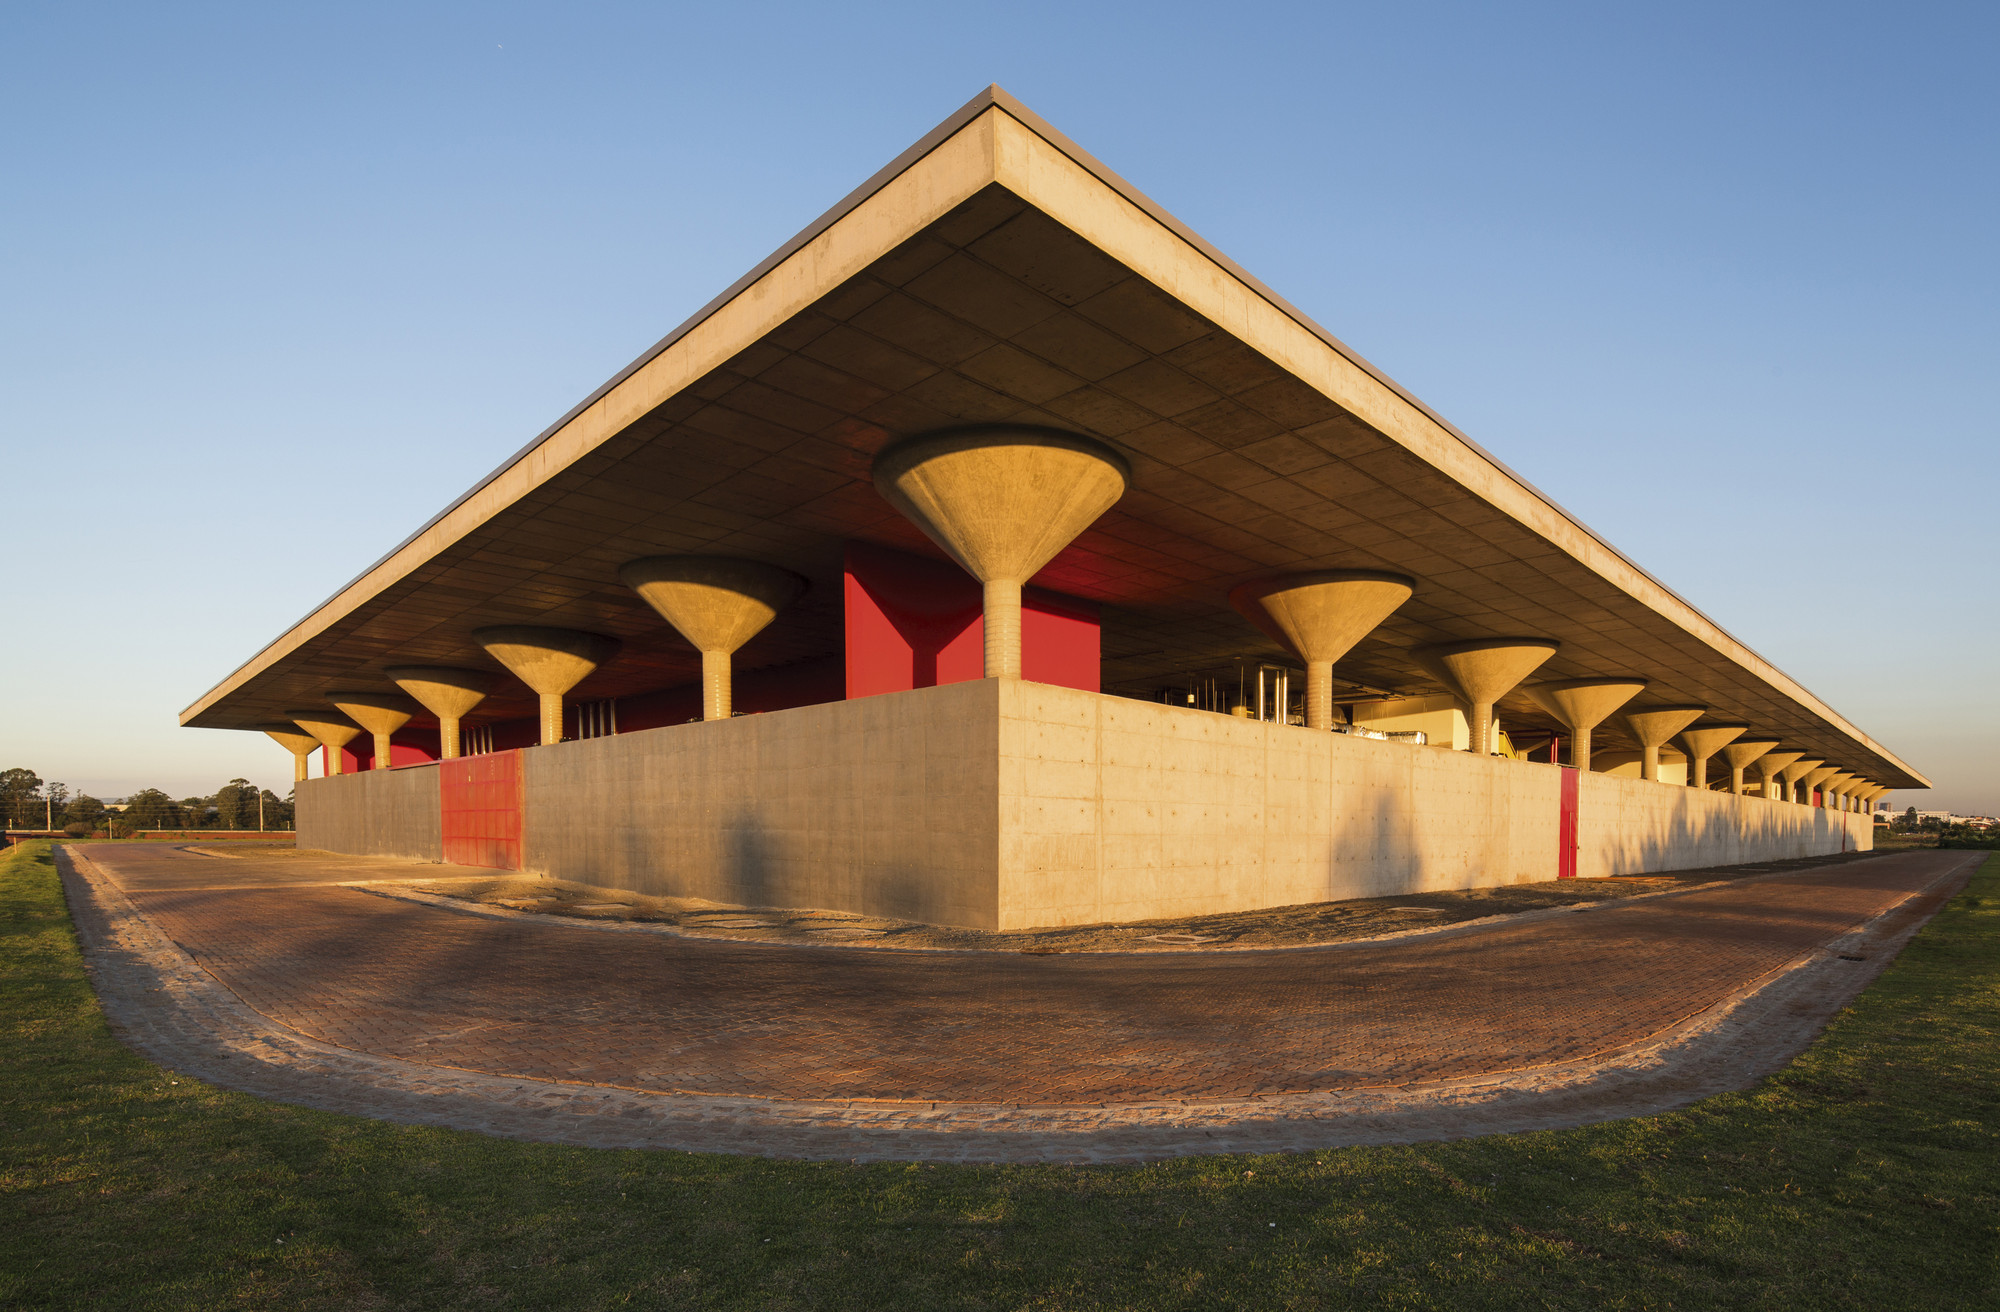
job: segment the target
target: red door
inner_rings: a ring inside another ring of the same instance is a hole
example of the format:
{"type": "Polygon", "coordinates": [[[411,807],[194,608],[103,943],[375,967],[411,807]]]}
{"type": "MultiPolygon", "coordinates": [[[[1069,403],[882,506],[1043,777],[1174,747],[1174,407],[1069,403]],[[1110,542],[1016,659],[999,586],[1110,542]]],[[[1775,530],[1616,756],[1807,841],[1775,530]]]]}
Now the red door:
{"type": "Polygon", "coordinates": [[[1573,768],[1562,767],[1559,825],[1558,879],[1577,878],[1579,771],[1573,768]]]}
{"type": "Polygon", "coordinates": [[[521,751],[513,750],[440,761],[441,825],[445,863],[512,870],[521,868],[522,814],[522,782],[521,751]]]}

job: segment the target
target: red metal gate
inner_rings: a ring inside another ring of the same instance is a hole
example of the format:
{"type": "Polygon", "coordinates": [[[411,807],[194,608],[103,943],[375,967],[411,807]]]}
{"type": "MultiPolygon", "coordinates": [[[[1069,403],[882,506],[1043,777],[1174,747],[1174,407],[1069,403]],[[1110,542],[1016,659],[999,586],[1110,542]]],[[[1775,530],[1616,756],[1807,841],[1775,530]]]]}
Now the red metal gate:
{"type": "Polygon", "coordinates": [[[1557,878],[1562,879],[1577,878],[1578,847],[1579,770],[1562,766],[1558,840],[1559,844],[1557,878]]]}
{"type": "Polygon", "coordinates": [[[500,869],[520,869],[522,854],[522,752],[513,750],[440,761],[440,791],[443,858],[446,863],[500,869]]]}

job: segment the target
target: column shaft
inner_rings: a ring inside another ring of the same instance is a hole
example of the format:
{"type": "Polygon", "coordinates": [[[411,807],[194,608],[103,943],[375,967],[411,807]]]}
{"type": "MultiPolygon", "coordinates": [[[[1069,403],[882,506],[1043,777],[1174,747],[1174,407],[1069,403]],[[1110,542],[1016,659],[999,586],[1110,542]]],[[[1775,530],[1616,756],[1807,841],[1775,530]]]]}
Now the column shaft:
{"type": "Polygon", "coordinates": [[[732,655],[726,651],[703,651],[702,656],[703,684],[703,720],[729,719],[733,713],[732,655]]]}
{"type": "Polygon", "coordinates": [[[560,693],[540,693],[539,697],[542,745],[552,745],[560,743],[563,738],[563,699],[560,693]]]}
{"type": "Polygon", "coordinates": [[[1022,670],[1021,623],[1021,583],[1012,580],[994,579],[984,583],[984,673],[987,678],[1020,678],[1022,670]]]}
{"type": "Polygon", "coordinates": [[[1307,661],[1306,727],[1330,731],[1332,725],[1332,661],[1307,661]]]}
{"type": "Polygon", "coordinates": [[[1469,735],[1468,751],[1476,755],[1486,755],[1489,751],[1492,734],[1493,704],[1488,702],[1470,704],[1471,713],[1468,718],[1469,735]]]}

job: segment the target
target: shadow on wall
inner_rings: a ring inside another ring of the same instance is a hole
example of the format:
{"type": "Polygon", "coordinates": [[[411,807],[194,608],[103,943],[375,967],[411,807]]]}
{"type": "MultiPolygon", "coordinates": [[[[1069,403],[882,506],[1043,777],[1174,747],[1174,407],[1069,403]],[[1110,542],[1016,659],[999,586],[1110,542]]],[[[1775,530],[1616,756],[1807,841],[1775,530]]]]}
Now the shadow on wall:
{"type": "Polygon", "coordinates": [[[1424,874],[1422,853],[1412,840],[1415,819],[1407,798],[1408,788],[1372,788],[1362,804],[1341,807],[1330,828],[1328,864],[1323,882],[1323,900],[1333,901],[1413,891],[1424,874]]]}
{"type": "Polygon", "coordinates": [[[1861,845],[1842,813],[1777,801],[1704,794],[1646,781],[1616,781],[1616,792],[1603,786],[1607,780],[1595,776],[1580,803],[1580,874],[1602,876],[1629,875],[1815,856],[1855,850],[1861,845]],[[1624,791],[1642,789],[1669,789],[1664,795],[1624,791]]]}
{"type": "Polygon", "coordinates": [[[780,882],[776,868],[778,858],[774,842],[752,808],[739,808],[725,821],[725,874],[731,888],[737,891],[736,900],[748,906],[778,905],[783,897],[777,886],[780,882]]]}
{"type": "Polygon", "coordinates": [[[944,895],[954,884],[949,871],[932,872],[900,862],[872,868],[858,863],[841,877],[839,872],[828,869],[813,874],[796,869],[799,859],[783,850],[784,837],[765,822],[754,806],[742,806],[729,815],[725,823],[724,875],[729,898],[748,906],[788,906],[817,905],[887,917],[938,923],[964,923],[964,910],[944,895]],[[801,890],[802,886],[820,888],[819,898],[801,890]]]}

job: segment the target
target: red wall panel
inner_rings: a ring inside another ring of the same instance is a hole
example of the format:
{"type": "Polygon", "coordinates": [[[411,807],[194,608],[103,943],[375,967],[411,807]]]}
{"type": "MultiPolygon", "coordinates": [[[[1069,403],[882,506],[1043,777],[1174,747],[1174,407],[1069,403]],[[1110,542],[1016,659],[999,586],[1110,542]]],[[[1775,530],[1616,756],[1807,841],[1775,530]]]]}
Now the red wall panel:
{"type": "MultiPolygon", "coordinates": [[[[859,543],[848,543],[845,552],[846,697],[854,698],[983,678],[982,591],[977,581],[953,564],[859,543]]],[[[1100,691],[1100,627],[1096,606],[1037,588],[1024,589],[1022,622],[1023,676],[1030,680],[1094,691],[1100,691]]]]}
{"type": "Polygon", "coordinates": [[[1563,767],[1559,803],[1558,849],[1557,879],[1577,878],[1579,836],[1578,832],[1580,772],[1576,769],[1563,767]]]}
{"type": "Polygon", "coordinates": [[[443,858],[446,863],[500,869],[520,869],[522,852],[522,754],[518,751],[503,751],[440,762],[439,780],[443,858]]]}

